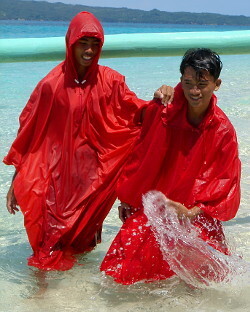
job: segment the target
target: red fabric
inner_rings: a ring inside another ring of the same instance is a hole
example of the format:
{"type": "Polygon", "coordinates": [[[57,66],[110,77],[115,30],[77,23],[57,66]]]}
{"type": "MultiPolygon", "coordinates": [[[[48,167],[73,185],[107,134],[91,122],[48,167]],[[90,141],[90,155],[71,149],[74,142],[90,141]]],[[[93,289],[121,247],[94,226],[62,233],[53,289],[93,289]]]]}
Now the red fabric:
{"type": "MultiPolygon", "coordinates": [[[[101,266],[101,270],[112,276],[118,281],[125,284],[133,283],[135,279],[130,277],[133,275],[134,254],[137,253],[136,259],[143,259],[143,254],[155,249],[155,243],[152,238],[153,233],[147,227],[142,207],[142,195],[151,190],[161,191],[169,199],[182,203],[188,208],[199,206],[204,212],[193,220],[193,224],[200,229],[200,237],[206,241],[212,246],[223,253],[228,253],[222,228],[221,221],[231,220],[238,210],[240,199],[240,161],[238,157],[238,148],[235,130],[226,116],[216,104],[217,100],[213,94],[208,112],[199,127],[194,127],[189,124],[186,117],[187,109],[187,103],[180,84],[175,89],[175,98],[173,104],[164,109],[153,101],[147,109],[140,138],[136,147],[128,162],[118,183],[118,195],[119,199],[140,210],[127,220],[114,240],[101,266]],[[141,242],[129,247],[131,251],[125,252],[128,241],[138,229],[142,229],[137,240],[141,242]],[[125,276],[122,272],[124,267],[129,268],[125,276]],[[119,272],[115,269],[120,266],[119,272]],[[146,249],[141,245],[146,244],[146,249]]],[[[140,278],[135,280],[154,279],[154,275],[149,274],[153,262],[141,260],[140,265],[140,278]]],[[[165,265],[157,254],[155,261],[159,268],[165,265]]],[[[171,271],[164,275],[167,279],[171,271]]]]}
{"type": "Polygon", "coordinates": [[[126,285],[132,284],[139,281],[143,281],[147,282],[165,279],[172,276],[174,273],[170,268],[167,262],[163,260],[163,256],[153,233],[150,227],[146,225],[147,221],[145,214],[137,212],[125,222],[109,249],[101,265],[101,271],[105,271],[105,274],[113,277],[116,282],[126,285]]]}
{"type": "Polygon", "coordinates": [[[58,65],[43,79],[37,85],[20,117],[20,126],[17,137],[13,143],[8,154],[3,160],[6,164],[15,166],[18,172],[14,182],[14,191],[18,202],[24,215],[25,225],[30,243],[34,252],[28,263],[42,269],[48,270],[52,269],[65,270],[71,268],[75,260],[72,254],[89,250],[95,246],[95,234],[99,230],[116,197],[115,186],[123,165],[139,133],[140,108],[147,103],[138,99],[134,93],[129,90],[122,75],[107,67],[98,65],[99,54],[95,59],[85,76],[86,82],[82,84],[75,81],[77,77],[72,57],[72,44],[78,39],[84,36],[98,37],[103,45],[104,36],[102,28],[98,20],[91,14],[87,12],[81,12],[71,22],[66,37],[67,52],[65,61],[58,65]]]}

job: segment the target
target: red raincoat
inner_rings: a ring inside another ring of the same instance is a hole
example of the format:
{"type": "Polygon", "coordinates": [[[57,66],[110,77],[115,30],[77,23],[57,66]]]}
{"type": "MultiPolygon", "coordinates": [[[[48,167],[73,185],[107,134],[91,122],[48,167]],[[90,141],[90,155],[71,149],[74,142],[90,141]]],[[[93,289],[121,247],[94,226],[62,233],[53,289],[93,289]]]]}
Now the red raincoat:
{"type": "Polygon", "coordinates": [[[193,224],[200,229],[200,237],[216,249],[226,254],[228,253],[222,228],[221,221],[231,220],[238,210],[240,199],[240,161],[238,157],[238,145],[235,131],[231,123],[221,109],[216,106],[217,98],[213,95],[206,116],[198,127],[193,127],[187,120],[187,102],[184,96],[180,83],[175,89],[174,103],[165,109],[153,101],[149,106],[146,113],[140,138],[128,162],[118,183],[118,196],[120,200],[140,209],[124,222],[124,224],[111,246],[101,266],[101,270],[114,277],[116,281],[125,284],[130,284],[140,280],[154,280],[167,278],[173,274],[168,265],[164,260],[150,227],[146,225],[147,220],[142,208],[142,195],[151,190],[157,190],[162,192],[170,199],[182,203],[188,208],[198,206],[205,212],[193,219],[193,224]]]}
{"type": "Polygon", "coordinates": [[[129,90],[122,75],[107,67],[98,65],[99,53],[91,65],[82,83],[78,82],[72,54],[72,46],[80,37],[87,36],[99,38],[103,46],[104,36],[102,26],[92,14],[87,12],[81,12],[74,17],[70,24],[66,37],[66,59],[52,70],[49,74],[38,83],[20,117],[20,126],[17,137],[12,145],[8,154],[4,159],[5,164],[16,166],[17,173],[14,183],[14,192],[18,203],[24,215],[25,225],[30,243],[34,253],[28,260],[28,264],[47,270],[53,269],[62,270],[70,269],[75,261],[72,254],[89,250],[95,246],[95,234],[99,230],[116,197],[115,186],[123,165],[131,149],[140,130],[140,108],[144,106],[145,102],[138,99],[134,93],[129,90]]]}

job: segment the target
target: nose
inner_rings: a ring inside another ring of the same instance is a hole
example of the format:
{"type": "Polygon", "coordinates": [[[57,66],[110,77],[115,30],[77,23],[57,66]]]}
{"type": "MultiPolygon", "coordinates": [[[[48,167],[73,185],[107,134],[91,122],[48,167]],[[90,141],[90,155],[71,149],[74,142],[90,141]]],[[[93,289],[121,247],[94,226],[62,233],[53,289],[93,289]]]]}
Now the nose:
{"type": "Polygon", "coordinates": [[[93,46],[89,44],[85,49],[85,52],[92,54],[93,52],[93,46]]]}
{"type": "Polygon", "coordinates": [[[193,95],[196,95],[200,93],[200,89],[196,86],[194,86],[190,89],[190,93],[193,95]]]}

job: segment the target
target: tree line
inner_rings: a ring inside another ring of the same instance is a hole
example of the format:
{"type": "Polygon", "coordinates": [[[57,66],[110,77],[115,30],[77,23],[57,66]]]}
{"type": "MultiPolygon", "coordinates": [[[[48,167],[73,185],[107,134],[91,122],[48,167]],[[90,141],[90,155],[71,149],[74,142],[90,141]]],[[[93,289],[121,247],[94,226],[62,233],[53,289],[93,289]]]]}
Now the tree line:
{"type": "Polygon", "coordinates": [[[57,2],[58,3],[50,3],[45,1],[7,0],[0,0],[0,20],[29,20],[52,21],[70,21],[74,15],[81,11],[88,11],[94,14],[101,22],[115,22],[138,23],[174,24],[186,24],[209,25],[235,25],[246,26],[250,25],[250,17],[244,16],[243,15],[237,16],[226,15],[211,13],[170,12],[161,11],[156,9],[150,11],[146,11],[134,9],[122,8],[94,7],[82,5],[74,5],[57,2]]]}

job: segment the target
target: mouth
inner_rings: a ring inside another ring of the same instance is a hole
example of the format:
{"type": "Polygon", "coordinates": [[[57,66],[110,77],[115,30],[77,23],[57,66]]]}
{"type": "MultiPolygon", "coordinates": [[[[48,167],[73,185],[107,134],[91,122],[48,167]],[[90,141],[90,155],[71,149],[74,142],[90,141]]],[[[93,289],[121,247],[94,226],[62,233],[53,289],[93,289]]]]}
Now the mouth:
{"type": "Polygon", "coordinates": [[[82,59],[86,62],[90,62],[94,59],[93,58],[92,56],[84,55],[83,54],[82,59]]]}
{"type": "Polygon", "coordinates": [[[190,99],[193,101],[197,101],[201,100],[201,97],[199,96],[190,96],[190,99]]]}

